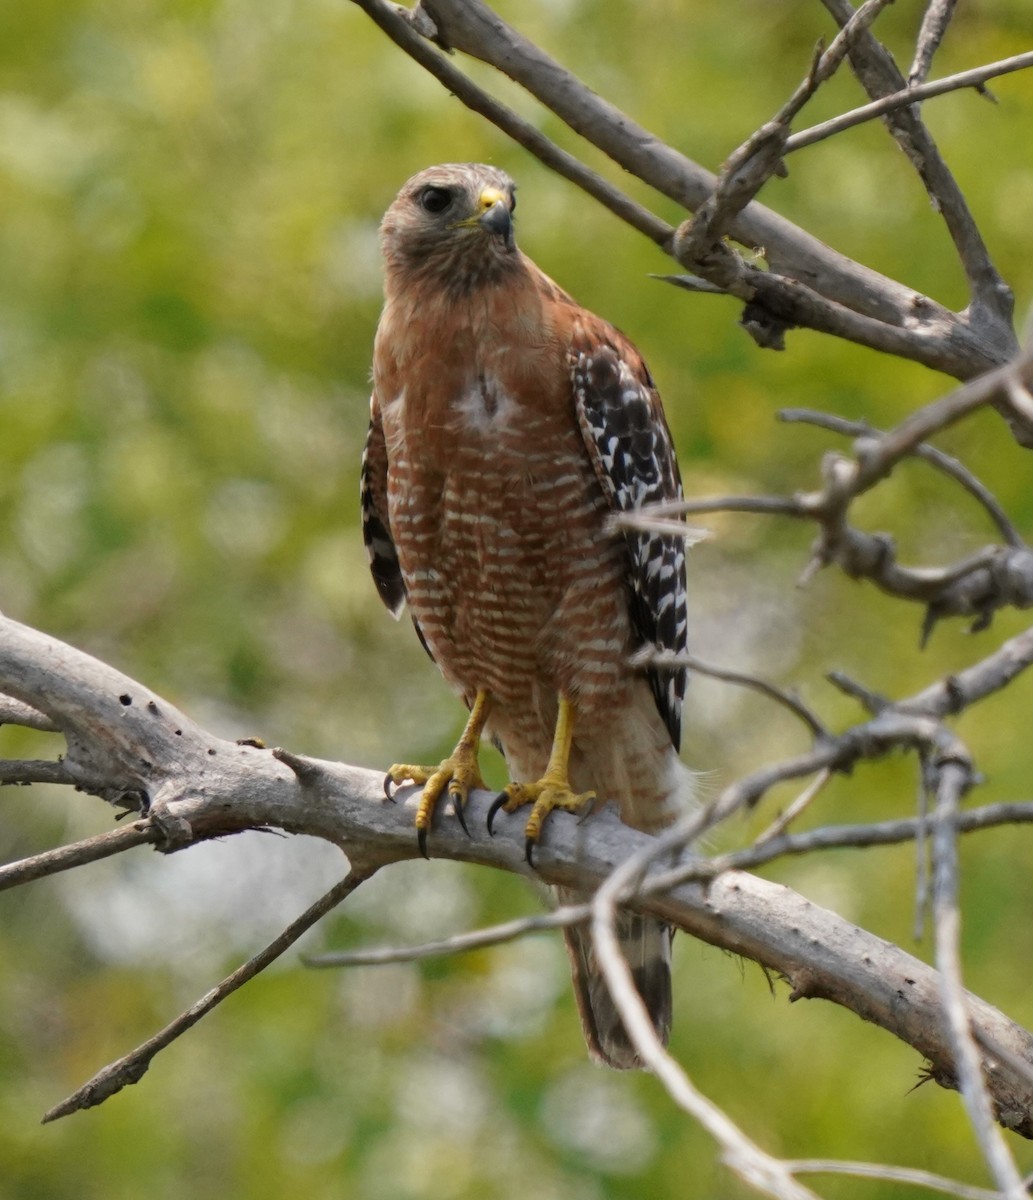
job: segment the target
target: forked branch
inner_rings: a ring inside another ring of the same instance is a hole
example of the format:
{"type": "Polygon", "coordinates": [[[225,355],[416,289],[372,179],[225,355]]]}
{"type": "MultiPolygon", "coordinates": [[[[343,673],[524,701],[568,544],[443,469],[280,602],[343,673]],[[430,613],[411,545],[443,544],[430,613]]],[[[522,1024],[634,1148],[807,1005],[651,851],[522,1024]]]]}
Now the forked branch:
{"type": "MultiPolygon", "coordinates": [[[[467,103],[544,161],[660,245],[693,272],[686,285],[733,295],[746,304],[743,325],[762,346],[780,346],[784,330],[802,325],[966,379],[1010,359],[1017,347],[1010,321],[1010,296],[991,264],[979,231],[927,131],[922,134],[917,165],[935,201],[941,205],[974,296],[969,310],[955,314],[931,298],[842,255],[751,198],[778,167],[782,152],[792,145],[788,122],[836,63],[840,47],[849,51],[853,65],[898,124],[925,131],[919,116],[899,100],[905,84],[878,59],[867,24],[882,4],[871,0],[856,11],[844,0],[826,0],[847,36],[811,67],[802,87],[777,118],[745,140],[719,178],[668,145],[598,95],[479,0],[421,0],[411,10],[382,0],[354,0],[398,45],[467,103]],[[704,222],[676,232],[470,81],[435,45],[465,52],[508,75],[580,135],[622,167],[692,213],[704,212],[704,222]],[[767,270],[734,253],[725,241],[702,236],[706,229],[728,236],[766,259],[767,270]]],[[[1002,407],[1019,442],[1033,446],[1033,416],[1006,405],[1002,407]]],[[[1000,69],[1024,69],[1031,61],[1000,69]]]]}

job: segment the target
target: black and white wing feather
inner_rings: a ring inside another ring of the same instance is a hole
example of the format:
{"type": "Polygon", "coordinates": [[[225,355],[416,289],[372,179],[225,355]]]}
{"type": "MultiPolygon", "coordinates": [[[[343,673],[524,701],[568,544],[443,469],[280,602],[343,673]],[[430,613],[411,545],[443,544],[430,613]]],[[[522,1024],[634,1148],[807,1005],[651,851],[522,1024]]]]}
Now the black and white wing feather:
{"type": "MultiPolygon", "coordinates": [[[[617,513],[633,512],[651,504],[681,500],[683,493],[672,441],[658,393],[644,361],[627,339],[611,326],[597,319],[575,322],[570,364],[577,416],[597,477],[610,504],[617,513]]],[[[654,648],[659,657],[684,654],[687,646],[686,543],[680,535],[630,530],[625,534],[629,555],[628,581],[632,622],[642,646],[654,648]]],[[[688,677],[685,666],[649,666],[648,674],[658,707],[676,749],[680,746],[682,704],[688,677]]]]}
{"type": "Polygon", "coordinates": [[[371,419],[362,458],[360,481],[360,502],[363,536],[373,578],[381,598],[394,617],[399,618],[406,601],[406,593],[396,549],[390,531],[388,516],[387,487],[387,450],[377,401],[375,393],[371,401],[371,419]]]}

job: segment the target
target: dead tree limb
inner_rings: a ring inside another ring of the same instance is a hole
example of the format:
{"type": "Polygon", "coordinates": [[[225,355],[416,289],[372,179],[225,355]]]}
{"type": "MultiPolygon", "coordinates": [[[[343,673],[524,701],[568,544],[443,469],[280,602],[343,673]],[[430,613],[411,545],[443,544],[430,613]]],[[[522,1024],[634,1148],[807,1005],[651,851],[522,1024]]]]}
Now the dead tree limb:
{"type": "MultiPolygon", "coordinates": [[[[0,691],[52,719],[66,740],[65,767],[78,788],[142,812],[139,821],[125,831],[126,842],[151,841],[163,852],[179,851],[201,840],[247,830],[273,828],[322,837],[345,850],[355,877],[365,877],[384,863],[418,858],[411,804],[384,802],[381,773],[237,743],[212,736],[148,688],[70,646],[8,619],[0,618],[0,691]]],[[[616,900],[655,912],[696,937],[758,962],[788,980],[793,998],[829,998],[903,1039],[927,1060],[931,1075],[946,1086],[955,1086],[954,1055],[943,1014],[938,973],[902,951],[783,887],[735,870],[654,891],[652,884],[672,867],[669,853],[657,860],[658,840],[630,830],[606,809],[583,824],[560,817],[549,828],[539,852],[537,874],[544,880],[592,893],[622,863],[639,854],[650,863],[616,900]]],[[[1033,1137],[1033,1037],[987,1003],[970,995],[967,1001],[980,1046],[1001,1047],[1001,1054],[983,1052],[983,1068],[998,1121],[1025,1136],[1033,1137]]],[[[484,827],[491,794],[478,792],[470,800],[467,837],[452,814],[441,812],[429,843],[432,855],[528,874],[518,820],[500,821],[500,836],[490,837],[484,827]]],[[[683,852],[682,868],[706,862],[683,852]]]]}

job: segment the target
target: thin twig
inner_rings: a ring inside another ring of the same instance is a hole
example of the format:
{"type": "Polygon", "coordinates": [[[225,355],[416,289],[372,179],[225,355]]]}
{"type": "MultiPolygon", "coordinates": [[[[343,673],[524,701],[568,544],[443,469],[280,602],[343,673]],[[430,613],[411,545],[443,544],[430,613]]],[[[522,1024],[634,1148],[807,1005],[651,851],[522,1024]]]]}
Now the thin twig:
{"type": "Polygon", "coordinates": [[[930,857],[928,831],[929,809],[929,789],[927,779],[926,765],[923,761],[918,780],[915,828],[915,910],[913,934],[915,942],[920,942],[924,934],[930,898],[930,857]]]}
{"type": "Polygon", "coordinates": [[[913,87],[924,82],[931,66],[932,60],[942,41],[954,11],[957,0],[929,0],[923,18],[916,44],[915,55],[907,75],[908,87],[913,87]]]}
{"type": "Polygon", "coordinates": [[[816,738],[828,737],[828,731],[817,716],[795,696],[774,684],[757,676],[709,664],[692,654],[677,654],[656,651],[647,647],[633,654],[629,662],[632,667],[655,666],[670,668],[684,666],[698,673],[725,682],[757,691],[785,707],[804,723],[816,738]]]}
{"type": "Polygon", "coordinates": [[[880,14],[894,0],[866,0],[855,11],[849,20],[840,30],[821,59],[814,74],[816,83],[826,82],[833,75],[847,55],[853,42],[864,31],[870,28],[880,14]]]}
{"type": "Polygon", "coordinates": [[[827,681],[845,695],[858,702],[870,715],[876,715],[890,708],[893,704],[887,697],[873,690],[839,670],[831,670],[826,673],[825,677],[827,681]]]}
{"type": "MultiPolygon", "coordinates": [[[[792,496],[727,496],[670,502],[613,517],[614,527],[678,534],[681,526],[670,517],[721,511],[787,516],[817,522],[820,532],[800,581],[803,586],[821,569],[836,564],[848,577],[868,579],[887,594],[921,603],[927,608],[922,628],[923,645],[937,622],[948,616],[976,617],[972,630],[985,628],[995,611],[1008,605],[1020,608],[1033,607],[1033,555],[992,498],[988,508],[1013,544],[1006,547],[988,546],[946,567],[908,567],[897,562],[895,542],[888,535],[863,533],[847,521],[852,502],[887,477],[904,457],[920,453],[928,438],[983,406],[998,402],[1004,388],[1033,374],[1033,349],[1027,349],[1009,364],[984,375],[916,411],[887,432],[857,440],[854,458],[830,452],[822,458],[822,488],[792,496]]],[[[955,476],[981,501],[988,499],[976,481],[959,464],[955,476]]],[[[945,469],[950,461],[945,455],[935,463],[945,469]]]]}
{"type": "Polygon", "coordinates": [[[983,1078],[981,1057],[971,1030],[971,1022],[961,976],[960,945],[960,917],[957,900],[958,870],[955,824],[961,799],[972,781],[968,764],[949,761],[940,766],[931,830],[934,869],[933,896],[936,962],[940,972],[941,995],[953,1045],[958,1086],[978,1142],[996,1183],[1009,1200],[1029,1200],[1013,1158],[998,1128],[983,1078]]]}
{"type": "Polygon", "coordinates": [[[786,1160],[786,1167],[794,1174],[841,1174],[920,1187],[954,1196],[961,1200],[1000,1200],[1000,1192],[967,1185],[926,1171],[904,1167],[836,1160],[810,1159],[786,1160]]]}
{"type": "Polygon", "coordinates": [[[0,891],[5,890],[115,855],[142,844],[154,843],[160,840],[161,834],[156,826],[146,821],[137,821],[132,824],[4,865],[0,867],[0,891]]]}
{"type": "MultiPolygon", "coordinates": [[[[780,858],[841,849],[855,849],[901,844],[922,837],[923,823],[917,817],[869,824],[828,826],[798,834],[783,834],[766,842],[678,867],[652,878],[642,894],[662,893],[683,882],[705,881],[731,870],[750,870],[780,858]]],[[[1016,823],[1033,823],[1033,802],[1018,802],[988,806],[959,813],[955,824],[958,834],[964,834],[1016,823]]]]}
{"type": "Polygon", "coordinates": [[[1016,355],[1011,361],[972,380],[942,397],[918,409],[876,441],[870,454],[866,455],[859,494],[884,476],[902,458],[915,452],[919,446],[934,434],[942,432],[970,413],[995,401],[1012,382],[1025,380],[1033,368],[1033,347],[1029,347],[1016,355]]]}
{"type": "MultiPolygon", "coordinates": [[[[996,498],[983,483],[958,460],[932,444],[921,442],[910,453],[931,465],[956,482],[984,507],[1007,545],[1014,547],[1025,547],[1025,541],[996,498]]],[[[880,438],[886,433],[864,421],[854,421],[836,415],[815,410],[791,408],[777,411],[776,418],[786,423],[805,423],[858,439],[880,438]]]]}
{"type": "Polygon", "coordinates": [[[940,753],[958,743],[951,733],[935,719],[912,719],[893,708],[860,725],[853,726],[837,737],[825,739],[808,753],[765,766],[729,785],[707,808],[707,827],[716,826],[735,813],[755,807],[767,793],[780,784],[806,778],[828,770],[847,771],[857,762],[878,759],[895,749],[918,749],[928,747],[940,753]]]}
{"type": "MultiPolygon", "coordinates": [[[[967,279],[972,299],[969,316],[986,330],[1015,344],[1011,321],[1014,303],[1012,294],[997,270],[976,221],[956,180],[946,164],[933,138],[913,106],[906,106],[885,114],[885,122],[896,142],[914,168],[935,208],[941,215],[967,279]]],[[[905,90],[905,81],[889,52],[868,30],[853,39],[850,51],[851,64],[859,81],[873,101],[905,90]]],[[[849,0],[823,0],[824,5],[841,27],[850,21],[855,11],[849,0]]]]}
{"type": "MultiPolygon", "coordinates": [[[[773,175],[784,175],[783,150],[793,120],[822,84],[832,77],[844,60],[854,38],[870,25],[891,0],[866,0],[823,53],[820,42],[806,76],[774,116],[755,131],[729,155],[724,163],[713,191],[676,233],[673,249],[675,256],[688,268],[708,258],[710,271],[716,270],[715,256],[722,256],[726,259],[724,270],[734,270],[734,265],[741,262],[732,249],[720,243],[736,219],[773,175]]],[[[765,345],[781,348],[782,329],[754,336],[765,345]]]]}
{"type": "Polygon", "coordinates": [[[1026,52],[984,66],[963,71],[944,78],[899,91],[791,135],[784,146],[787,154],[814,144],[843,131],[918,102],[969,87],[979,88],[989,79],[1033,67],[1033,52],[1026,52]]]}
{"type": "Polygon", "coordinates": [[[950,675],[895,705],[897,712],[916,714],[921,713],[941,717],[956,715],[977,702],[1003,689],[1018,675],[1033,665],[1033,626],[1005,642],[996,650],[971,666],[950,675]]]}
{"type": "MultiPolygon", "coordinates": [[[[770,270],[734,262],[735,256],[717,255],[717,260],[692,268],[718,288],[731,289],[721,277],[730,267],[734,294],[748,305],[741,324],[762,345],[777,345],[778,331],[801,325],[926,364],[964,379],[1000,362],[1012,352],[1014,339],[995,328],[974,330],[966,318],[867,267],[837,254],[817,239],[754,201],[737,216],[728,234],[764,255],[770,270]]],[[[395,42],[457,95],[537,155],[670,251],[669,232],[652,214],[627,208],[626,201],[609,194],[577,161],[548,146],[530,127],[511,121],[489,96],[475,89],[424,40],[429,35],[439,45],[458,49],[504,72],[582,136],[626,170],[692,212],[712,197],[717,181],[712,174],[672,148],[597,95],[479,0],[434,0],[432,22],[418,20],[418,14],[380,0],[354,0],[395,42]]],[[[1027,436],[1021,422],[1015,436],[1027,436]]]]}
{"type": "Polygon", "coordinates": [[[588,904],[563,906],[550,913],[535,915],[413,946],[372,948],[354,951],[331,952],[303,956],[304,965],[316,968],[340,968],[384,965],[417,961],[421,959],[454,955],[510,942],[531,934],[565,927],[585,921],[591,912],[588,904]]]}
{"type": "Polygon", "coordinates": [[[685,1071],[662,1046],[634,983],[631,970],[619,949],[615,925],[619,896],[634,885],[654,855],[640,852],[616,869],[597,891],[592,903],[591,930],[596,959],[625,1028],[642,1061],[658,1078],[674,1101],[695,1119],[721,1148],[724,1163],[755,1190],[779,1200],[817,1200],[815,1194],[795,1180],[782,1162],[762,1150],[719,1108],[696,1088],[685,1071]]]}
{"type": "Polygon", "coordinates": [[[63,785],[71,785],[75,782],[66,765],[60,760],[0,760],[0,785],[26,785],[34,783],[47,783],[63,785]]]}
{"type": "Polygon", "coordinates": [[[665,521],[666,517],[721,512],[739,512],[763,515],[801,516],[801,507],[798,498],[777,496],[741,496],[725,495],[721,496],[658,503],[643,509],[614,515],[610,519],[613,529],[630,529],[668,533],[684,531],[682,522],[665,521]]]}
{"type": "Polygon", "coordinates": [[[832,773],[827,767],[817,775],[811,782],[796,798],[755,840],[755,845],[762,845],[782,835],[797,817],[801,815],[831,779],[832,773]]]}
{"type": "Polygon", "coordinates": [[[351,870],[345,877],[310,907],[259,953],[243,964],[175,1020],[130,1053],[105,1067],[68,1098],[48,1111],[41,1120],[46,1123],[80,1110],[98,1105],[126,1086],[138,1082],[148,1069],[154,1057],[235,991],[248,982],[278,958],[313,925],[350,895],[370,875],[351,870]]]}

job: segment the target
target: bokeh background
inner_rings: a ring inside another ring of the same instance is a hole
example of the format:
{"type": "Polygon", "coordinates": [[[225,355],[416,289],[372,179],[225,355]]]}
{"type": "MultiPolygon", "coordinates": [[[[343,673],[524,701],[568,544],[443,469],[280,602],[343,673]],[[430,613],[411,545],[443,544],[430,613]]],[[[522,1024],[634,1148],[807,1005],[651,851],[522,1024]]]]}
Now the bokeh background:
{"type": "MultiPolygon", "coordinates": [[[[623,327],[646,353],[665,397],[690,494],[777,492],[812,486],[832,435],[775,423],[778,407],[805,404],[888,425],[951,385],[923,369],[797,331],[783,354],[760,352],[737,327],[733,302],[678,293],[647,276],[671,268],[657,250],[471,114],[397,50],[346,0],[41,0],[0,6],[0,608],[121,666],[218,731],[372,766],[440,757],[463,718],[410,631],[385,615],[369,581],[357,523],[357,471],[366,426],[368,361],[379,304],[378,217],[407,176],[436,160],[487,159],[518,178],[521,245],[582,301],[623,327]]],[[[586,1062],[558,939],[544,937],[458,959],[335,974],[306,971],[292,955],[161,1055],[143,1081],[97,1110],[42,1128],[38,1117],[103,1064],[136,1045],[275,933],[343,871],[338,852],[313,841],[250,835],[164,859],[146,850],[4,895],[0,914],[0,1198],[475,1198],[733,1197],[746,1193],[717,1163],[713,1146],[649,1078],[609,1075],[586,1062]]],[[[677,945],[675,1051],[699,1085],[773,1153],[893,1161],[987,1182],[956,1096],[917,1082],[921,1063],[911,1051],[831,1005],[787,1003],[786,989],[749,965],[682,937],[677,945]]],[[[789,95],[830,23],[814,0],[507,0],[499,10],[648,128],[712,169],[789,95]]],[[[812,531],[757,517],[718,518],[691,560],[694,645],[712,659],[791,684],[837,728],[861,715],[822,680],[835,667],[894,697],[972,662],[1024,623],[1011,613],[975,637],[954,621],[918,652],[919,612],[829,572],[798,590],[812,531]]],[[[955,307],[965,303],[962,278],[943,230],[903,157],[875,124],[799,154],[763,199],[834,246],[955,307]]],[[[924,108],[1025,314],[1033,294],[1033,81],[1027,73],[995,81],[996,107],[972,92],[932,101],[924,108]]],[[[523,882],[453,864],[419,862],[386,870],[305,943],[309,949],[414,942],[537,909],[523,882]]],[[[964,846],[965,959],[969,985],[1027,1026],[1033,1024],[1030,839],[1022,830],[979,835],[964,846]]],[[[779,863],[766,872],[926,958],[929,937],[915,941],[915,852],[908,847],[779,863]]],[[[693,684],[684,754],[712,791],[750,767],[804,748],[803,733],[770,704],[701,680],[693,684]]],[[[907,561],[946,562],[992,538],[984,515],[922,465],[908,465],[858,508],[868,527],[894,531],[907,561]]],[[[1032,682],[1022,679],[958,723],[988,779],[974,801],[1028,797],[1032,682]]],[[[0,792],[0,847],[6,860],[111,827],[112,812],[96,799],[36,787],[0,792]]],[[[1026,0],[965,0],[936,65],[940,75],[1030,48],[1026,0]]],[[[993,414],[981,414],[941,440],[988,481],[1024,531],[1033,529],[1029,466],[993,414]]],[[[832,785],[803,824],[910,814],[916,801],[913,762],[895,759],[832,785]]],[[[906,66],[922,5],[896,4],[878,27],[906,66]]],[[[462,62],[560,141],[581,150],[556,121],[483,68],[462,62]]],[[[846,74],[823,90],[804,115],[813,121],[862,102],[846,74]]],[[[0,755],[53,755],[55,740],[5,728],[0,755]]],[[[826,1196],[896,1196],[901,1189],[835,1179],[818,1185],[826,1196]]],[[[672,221],[680,214],[591,152],[586,157],[672,221]]],[[[720,835],[728,846],[763,828],[790,794],[720,835]]]]}

